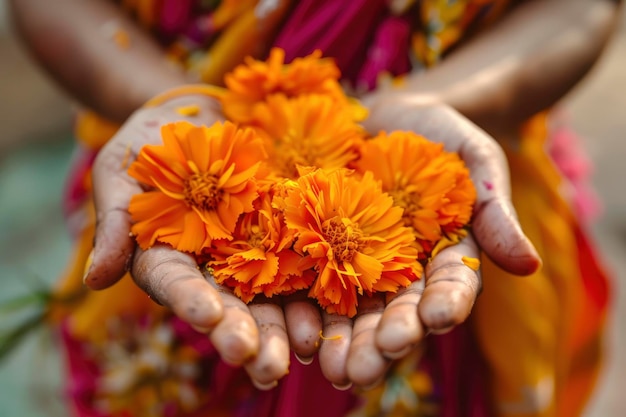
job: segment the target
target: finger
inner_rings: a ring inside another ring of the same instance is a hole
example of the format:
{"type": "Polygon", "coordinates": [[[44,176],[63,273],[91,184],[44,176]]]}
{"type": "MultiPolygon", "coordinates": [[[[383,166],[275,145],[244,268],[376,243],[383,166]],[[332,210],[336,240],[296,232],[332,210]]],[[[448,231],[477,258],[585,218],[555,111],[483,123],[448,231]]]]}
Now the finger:
{"type": "Polygon", "coordinates": [[[418,307],[419,317],[424,326],[436,333],[443,333],[466,320],[470,313],[481,288],[481,279],[480,272],[473,269],[463,262],[463,257],[478,258],[479,250],[471,235],[457,244],[449,247],[438,253],[427,266],[425,271],[426,277],[425,288],[418,307]]]}
{"type": "Polygon", "coordinates": [[[127,175],[123,161],[128,150],[125,145],[118,141],[113,140],[102,149],[95,161],[92,174],[96,215],[96,227],[93,251],[84,281],[86,285],[93,289],[103,289],[117,282],[126,272],[129,268],[135,246],[135,241],[130,235],[131,220],[128,207],[131,196],[142,191],[138,184],[127,175]]]}
{"type": "Polygon", "coordinates": [[[242,365],[257,354],[259,347],[259,334],[256,324],[244,302],[215,284],[209,274],[205,276],[199,271],[194,259],[190,256],[165,246],[156,246],[146,251],[138,249],[133,266],[132,275],[137,285],[157,301],[170,308],[179,317],[201,331],[210,331],[210,340],[224,361],[235,366],[242,365]]]}
{"type": "Polygon", "coordinates": [[[255,319],[259,330],[260,346],[258,355],[244,366],[256,387],[263,390],[269,389],[275,387],[280,379],[288,373],[289,365],[289,344],[283,311],[281,307],[273,303],[265,302],[255,303],[250,303],[248,307],[252,315],[255,319]]]}
{"type": "Polygon", "coordinates": [[[170,308],[178,317],[195,326],[206,328],[212,328],[224,316],[224,309],[220,295],[216,289],[210,284],[200,271],[193,257],[162,245],[158,245],[146,251],[137,249],[132,270],[132,276],[137,285],[141,288],[156,301],[170,308]]]}
{"type": "Polygon", "coordinates": [[[354,321],[354,325],[347,363],[347,371],[349,379],[356,385],[361,387],[370,388],[376,385],[383,378],[385,373],[389,366],[390,361],[386,359],[376,345],[376,331],[381,319],[382,313],[385,307],[385,301],[382,294],[371,297],[364,297],[360,299],[359,312],[354,321]]]}
{"type": "Polygon", "coordinates": [[[422,324],[418,317],[417,308],[423,294],[425,278],[414,282],[406,288],[401,289],[395,294],[388,296],[388,302],[380,321],[376,334],[376,344],[386,358],[393,359],[400,359],[410,352],[415,346],[426,335],[422,324]]]}
{"type": "Polygon", "coordinates": [[[208,271],[203,276],[193,257],[161,245],[145,251],[138,249],[132,271],[134,281],[155,300],[168,307],[179,317],[199,330],[210,332],[210,339],[222,358],[228,363],[235,366],[242,365],[257,354],[259,346],[259,336],[256,324],[245,303],[225,289],[216,285],[208,271]]]}
{"type": "Polygon", "coordinates": [[[318,356],[321,370],[324,376],[338,389],[345,389],[350,388],[351,384],[347,371],[347,361],[352,335],[352,320],[346,316],[326,313],[323,311],[322,316],[323,332],[321,336],[318,356]]]}
{"type": "Polygon", "coordinates": [[[542,262],[535,248],[523,232],[514,209],[510,200],[498,197],[478,202],[475,208],[472,223],[472,231],[482,249],[496,265],[513,274],[522,276],[529,275],[537,271],[541,267],[542,262]]]}
{"type": "Polygon", "coordinates": [[[256,323],[245,303],[235,296],[224,291],[222,294],[222,301],[224,308],[224,316],[210,332],[209,334],[211,342],[219,353],[221,358],[227,363],[233,366],[241,366],[248,362],[258,354],[260,346],[259,331],[256,323]]]}
{"type": "Polygon", "coordinates": [[[285,317],[290,346],[299,361],[304,364],[310,364],[313,360],[314,355],[318,349],[318,345],[319,335],[322,330],[322,320],[319,307],[311,300],[306,296],[306,292],[301,292],[291,296],[285,301],[284,308],[285,317]]]}

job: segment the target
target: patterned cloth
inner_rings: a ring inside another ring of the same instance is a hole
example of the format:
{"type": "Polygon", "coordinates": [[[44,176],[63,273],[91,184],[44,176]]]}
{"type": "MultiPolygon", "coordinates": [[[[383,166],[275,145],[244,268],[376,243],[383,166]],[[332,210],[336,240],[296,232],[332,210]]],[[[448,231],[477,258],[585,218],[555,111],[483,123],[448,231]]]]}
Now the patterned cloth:
{"type": "MultiPolygon", "coordinates": [[[[551,129],[545,114],[533,118],[521,133],[519,147],[507,150],[512,172],[513,197],[522,225],[544,259],[544,268],[533,276],[522,279],[510,276],[483,259],[484,290],[469,321],[445,336],[429,336],[426,345],[393,367],[383,385],[365,393],[337,391],[323,377],[316,363],[306,367],[293,360],[290,374],[271,392],[256,391],[243,372],[223,364],[206,338],[155,304],[127,278],[104,292],[86,292],[82,285],[82,274],[93,236],[93,209],[89,193],[89,170],[95,154],[117,128],[87,110],[78,117],[77,132],[81,148],[68,188],[66,209],[76,235],[76,252],[57,290],[58,299],[67,301],[50,305],[50,322],[62,331],[69,372],[68,393],[76,416],[334,416],[434,416],[457,417],[500,416],[538,417],[579,415],[592,389],[600,362],[603,325],[607,306],[607,281],[568,202],[560,193],[566,181],[545,149],[551,129]]],[[[118,3],[163,45],[169,57],[205,83],[220,84],[223,75],[248,55],[263,58],[272,45],[286,49],[287,60],[319,50],[336,59],[348,85],[356,91],[368,90],[387,79],[412,71],[429,70],[463,41],[502,16],[508,10],[509,2],[500,0],[301,0],[124,0],[118,3]]]]}

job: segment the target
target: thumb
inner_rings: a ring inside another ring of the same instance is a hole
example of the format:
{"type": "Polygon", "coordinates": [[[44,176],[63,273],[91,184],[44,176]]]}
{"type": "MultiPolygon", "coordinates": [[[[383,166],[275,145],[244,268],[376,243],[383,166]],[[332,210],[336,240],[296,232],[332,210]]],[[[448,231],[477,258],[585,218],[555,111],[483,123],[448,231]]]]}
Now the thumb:
{"type": "Polygon", "coordinates": [[[529,275],[537,271],[541,267],[542,261],[533,245],[523,232],[509,198],[494,198],[477,207],[472,224],[473,233],[481,248],[495,264],[510,273],[518,275],[529,275]]]}
{"type": "Polygon", "coordinates": [[[130,266],[135,247],[135,240],[130,236],[131,218],[127,209],[132,195],[142,192],[140,187],[126,172],[127,168],[123,162],[125,153],[128,153],[128,147],[118,142],[113,140],[102,149],[95,161],[92,176],[93,180],[94,198],[96,213],[96,228],[94,240],[94,247],[88,263],[84,280],[85,285],[94,290],[107,288],[117,282],[128,270],[130,266]]]}

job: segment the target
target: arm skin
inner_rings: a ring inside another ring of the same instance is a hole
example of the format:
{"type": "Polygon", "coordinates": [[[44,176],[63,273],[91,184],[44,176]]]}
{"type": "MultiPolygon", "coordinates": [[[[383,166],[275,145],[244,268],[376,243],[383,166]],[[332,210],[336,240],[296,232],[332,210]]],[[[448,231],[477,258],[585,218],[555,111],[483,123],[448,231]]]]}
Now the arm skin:
{"type": "Polygon", "coordinates": [[[161,48],[139,27],[125,16],[112,2],[88,0],[10,0],[13,21],[16,29],[26,47],[42,67],[65,89],[67,93],[87,107],[113,121],[122,122],[149,99],[167,89],[190,82],[183,70],[167,62],[161,48]],[[119,47],[104,31],[106,24],[114,24],[129,35],[130,45],[127,49],[119,47]]]}
{"type": "MultiPolygon", "coordinates": [[[[434,69],[410,77],[405,90],[435,95],[496,137],[507,134],[530,116],[560,100],[591,68],[600,55],[617,23],[617,2],[605,0],[535,0],[521,3],[502,22],[453,53],[434,69]]],[[[10,0],[16,27],[35,57],[68,92],[88,107],[115,121],[122,121],[147,100],[165,89],[188,82],[184,71],[166,64],[162,52],[147,34],[135,26],[111,3],[99,1],[71,0],[57,0],[53,8],[44,0],[10,0]],[[130,50],[123,50],[97,30],[110,21],[115,21],[131,36],[130,50]],[[137,68],[150,68],[150,71],[136,71],[137,68]]]]}
{"type": "MultiPolygon", "coordinates": [[[[531,0],[519,3],[503,20],[451,53],[438,65],[430,70],[409,76],[406,84],[396,90],[434,96],[438,100],[450,105],[496,138],[513,136],[520,125],[533,115],[555,104],[585,76],[601,55],[619,21],[618,1],[600,0],[531,0]]],[[[386,102],[393,97],[393,93],[388,95],[382,91],[373,94],[373,101],[378,96],[386,102]]]]}

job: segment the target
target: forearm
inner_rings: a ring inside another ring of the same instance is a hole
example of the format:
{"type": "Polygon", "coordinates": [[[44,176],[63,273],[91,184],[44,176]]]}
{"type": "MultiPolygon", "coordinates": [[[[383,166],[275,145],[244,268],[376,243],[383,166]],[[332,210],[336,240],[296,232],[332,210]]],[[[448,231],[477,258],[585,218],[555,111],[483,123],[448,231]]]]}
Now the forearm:
{"type": "Polygon", "coordinates": [[[107,1],[85,0],[11,0],[10,4],[16,28],[27,48],[48,73],[74,98],[84,105],[112,120],[121,122],[151,97],[164,90],[187,82],[186,76],[182,70],[167,62],[161,49],[152,39],[118,10],[115,5],[107,1]],[[121,46],[105,33],[106,25],[115,25],[129,37],[130,42],[127,49],[121,46]]]}
{"type": "Polygon", "coordinates": [[[510,133],[530,116],[554,104],[579,82],[595,63],[609,39],[618,19],[618,2],[606,0],[537,0],[523,3],[500,23],[451,54],[438,66],[426,72],[409,77],[407,90],[434,95],[459,111],[493,135],[497,136],[510,133]]]}

